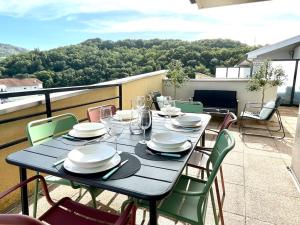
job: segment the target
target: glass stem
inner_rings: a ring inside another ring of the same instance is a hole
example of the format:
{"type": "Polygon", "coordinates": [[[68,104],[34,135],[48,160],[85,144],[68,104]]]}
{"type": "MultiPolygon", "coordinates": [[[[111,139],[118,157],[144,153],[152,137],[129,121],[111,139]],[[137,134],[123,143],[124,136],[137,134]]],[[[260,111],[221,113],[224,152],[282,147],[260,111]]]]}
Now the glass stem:
{"type": "Polygon", "coordinates": [[[116,135],[115,139],[116,151],[117,149],[117,137],[116,135]]]}
{"type": "Polygon", "coordinates": [[[145,133],[145,129],[143,129],[144,142],[146,142],[145,133]]]}

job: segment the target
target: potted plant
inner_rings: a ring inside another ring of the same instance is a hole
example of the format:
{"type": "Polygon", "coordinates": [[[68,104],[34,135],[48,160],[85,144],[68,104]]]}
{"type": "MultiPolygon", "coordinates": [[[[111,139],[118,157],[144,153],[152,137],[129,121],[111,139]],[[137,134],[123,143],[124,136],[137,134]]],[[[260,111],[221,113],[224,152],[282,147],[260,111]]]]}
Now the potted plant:
{"type": "Polygon", "coordinates": [[[281,86],[284,82],[286,78],[286,74],[285,73],[281,67],[273,67],[270,60],[266,60],[261,63],[258,69],[252,76],[249,82],[247,87],[248,91],[260,91],[262,92],[261,105],[263,107],[265,95],[265,92],[268,88],[273,87],[281,86]]]}
{"type": "Polygon", "coordinates": [[[166,81],[166,85],[168,86],[172,86],[174,91],[174,97],[176,100],[176,92],[177,88],[181,88],[189,79],[189,77],[184,73],[184,69],[182,67],[182,63],[178,60],[171,60],[173,61],[169,64],[168,69],[169,69],[166,76],[167,76],[168,80],[166,81]]]}

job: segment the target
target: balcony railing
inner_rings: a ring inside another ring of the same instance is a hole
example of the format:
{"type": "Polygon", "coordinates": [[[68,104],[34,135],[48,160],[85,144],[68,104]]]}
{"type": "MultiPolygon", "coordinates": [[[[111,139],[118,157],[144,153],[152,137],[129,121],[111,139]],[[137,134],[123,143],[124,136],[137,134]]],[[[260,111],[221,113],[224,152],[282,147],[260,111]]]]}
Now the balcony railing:
{"type": "MultiPolygon", "coordinates": [[[[37,116],[46,115],[47,117],[51,117],[53,112],[57,112],[75,108],[103,102],[110,100],[118,99],[119,105],[118,109],[122,109],[122,84],[98,84],[100,85],[86,86],[77,86],[69,87],[53,88],[43,89],[28,91],[10,92],[4,93],[0,93],[0,99],[5,98],[20,97],[36,95],[43,95],[45,100],[45,110],[41,112],[28,114],[0,120],[0,125],[25,119],[32,118],[37,116]],[[67,106],[54,109],[52,108],[51,99],[50,95],[56,93],[74,91],[88,90],[108,88],[110,87],[118,87],[118,95],[113,97],[108,98],[104,98],[96,101],[89,101],[84,103],[67,106]]],[[[26,136],[15,140],[4,143],[0,145],[0,150],[14,145],[19,144],[27,140],[26,136]]],[[[88,118],[85,118],[80,120],[83,121],[88,118]]]]}

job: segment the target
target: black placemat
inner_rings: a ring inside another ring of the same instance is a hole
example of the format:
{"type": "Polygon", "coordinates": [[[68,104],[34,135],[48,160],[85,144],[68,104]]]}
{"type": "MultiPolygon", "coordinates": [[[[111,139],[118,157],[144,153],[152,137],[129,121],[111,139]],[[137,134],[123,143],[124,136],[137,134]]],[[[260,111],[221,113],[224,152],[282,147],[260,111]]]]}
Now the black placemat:
{"type": "MultiPolygon", "coordinates": [[[[114,180],[119,179],[126,178],[133,175],[140,170],[141,166],[141,163],[138,158],[128,153],[124,152],[120,154],[121,158],[121,162],[128,159],[128,162],[126,163],[120,168],[111,176],[110,176],[108,180],[114,180]]],[[[60,172],[70,175],[80,177],[97,179],[102,180],[102,177],[110,171],[110,170],[98,173],[90,174],[79,174],[70,172],[65,169],[64,168],[62,164],[60,168],[59,167],[60,172]]]]}
{"type": "MultiPolygon", "coordinates": [[[[151,149],[148,148],[147,145],[142,144],[138,143],[135,147],[135,154],[144,159],[155,161],[162,161],[177,160],[181,158],[173,157],[163,156],[155,154],[154,150],[153,152],[154,154],[149,153],[149,150],[151,153],[151,149]],[[148,149],[148,153],[147,151],[148,149]]],[[[186,151],[180,153],[176,153],[176,154],[180,154],[182,156],[186,155],[191,149],[192,147],[191,145],[191,148],[186,151]]]]}

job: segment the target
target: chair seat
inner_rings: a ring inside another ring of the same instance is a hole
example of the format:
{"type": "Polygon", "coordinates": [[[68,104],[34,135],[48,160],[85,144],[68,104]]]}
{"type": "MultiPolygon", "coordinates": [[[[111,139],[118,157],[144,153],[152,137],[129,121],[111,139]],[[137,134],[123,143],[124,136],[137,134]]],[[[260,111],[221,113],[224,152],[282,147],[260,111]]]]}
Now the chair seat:
{"type": "Polygon", "coordinates": [[[119,216],[109,213],[104,212],[81,204],[73,201],[69,198],[63,198],[58,202],[51,208],[40,217],[39,220],[44,221],[52,225],[70,225],[68,224],[77,225],[107,225],[107,223],[114,223],[118,220],[119,216]]]}
{"type": "Polygon", "coordinates": [[[241,117],[254,119],[259,120],[260,120],[259,113],[255,113],[246,111],[241,113],[241,117]]]}
{"type": "MultiPolygon", "coordinates": [[[[159,213],[168,217],[171,217],[176,219],[182,221],[192,224],[198,224],[198,210],[197,210],[199,202],[202,200],[200,196],[189,196],[182,194],[177,193],[176,191],[172,191],[172,193],[164,199],[158,204],[158,209],[159,213]]],[[[204,189],[205,185],[205,181],[187,176],[182,175],[179,180],[175,186],[173,190],[182,191],[191,191],[200,192],[204,189]]],[[[142,207],[148,208],[148,202],[144,201],[139,201],[139,205],[142,207]]]]}

